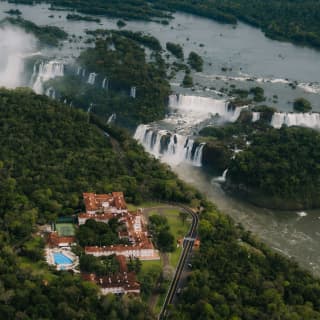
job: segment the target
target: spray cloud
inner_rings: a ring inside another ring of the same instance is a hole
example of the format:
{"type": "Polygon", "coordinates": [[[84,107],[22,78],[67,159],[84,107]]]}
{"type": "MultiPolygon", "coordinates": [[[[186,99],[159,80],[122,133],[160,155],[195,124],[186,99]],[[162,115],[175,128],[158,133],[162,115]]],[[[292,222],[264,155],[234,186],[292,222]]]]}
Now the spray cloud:
{"type": "Polygon", "coordinates": [[[34,36],[31,35],[18,28],[14,27],[10,25],[5,25],[0,27],[0,86],[4,86],[8,88],[14,88],[20,85],[22,85],[21,81],[24,70],[24,59],[29,56],[33,55],[37,47],[37,41],[34,36]]]}

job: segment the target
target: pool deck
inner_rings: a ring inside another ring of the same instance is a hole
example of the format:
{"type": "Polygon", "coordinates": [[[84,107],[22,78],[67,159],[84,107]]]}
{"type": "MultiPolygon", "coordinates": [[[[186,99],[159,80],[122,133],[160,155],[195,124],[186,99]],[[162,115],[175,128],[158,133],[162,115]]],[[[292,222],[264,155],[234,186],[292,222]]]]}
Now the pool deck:
{"type": "Polygon", "coordinates": [[[51,265],[55,266],[57,270],[72,270],[77,273],[79,273],[79,269],[78,271],[77,268],[79,264],[79,258],[72,252],[70,248],[52,248],[46,247],[45,252],[46,262],[50,265],[51,265]],[[55,252],[63,255],[72,261],[72,263],[56,263],[54,256],[55,252]]]}

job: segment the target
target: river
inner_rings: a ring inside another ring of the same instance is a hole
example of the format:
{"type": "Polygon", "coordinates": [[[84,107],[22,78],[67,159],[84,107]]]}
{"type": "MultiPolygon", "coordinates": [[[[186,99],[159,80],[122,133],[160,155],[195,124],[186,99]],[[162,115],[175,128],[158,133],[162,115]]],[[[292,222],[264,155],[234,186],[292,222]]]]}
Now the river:
{"type": "MultiPolygon", "coordinates": [[[[221,99],[221,89],[233,84],[240,88],[247,88],[258,85],[265,89],[268,104],[276,106],[281,111],[292,111],[292,101],[297,97],[302,96],[312,101],[314,111],[320,111],[320,86],[319,82],[320,68],[320,51],[271,40],[265,37],[262,32],[241,22],[236,27],[220,24],[210,20],[186,14],[175,14],[175,19],[167,26],[151,22],[127,22],[127,30],[148,32],[158,38],[164,46],[167,41],[179,43],[184,47],[185,57],[191,51],[197,51],[204,59],[204,72],[192,74],[196,85],[194,90],[184,89],[179,86],[183,74],[178,74],[171,84],[174,91],[187,94],[221,99]],[[294,91],[288,84],[297,81],[298,86],[294,91]],[[227,68],[228,72],[223,72],[221,68],[227,68]],[[278,96],[275,102],[274,95],[278,96]]],[[[184,180],[195,186],[217,205],[219,209],[233,217],[235,221],[240,222],[276,250],[294,258],[304,267],[320,277],[320,210],[309,211],[305,213],[289,212],[262,209],[225,194],[219,183],[201,169],[184,163],[177,162],[172,165],[173,170],[184,180]]],[[[52,11],[44,4],[32,6],[7,4],[7,2],[0,2],[0,19],[5,17],[4,11],[11,9],[19,9],[25,19],[31,20],[37,24],[46,24],[60,26],[71,35],[84,36],[83,40],[78,39],[75,43],[65,42],[62,49],[45,49],[42,53],[51,58],[71,60],[78,56],[85,46],[85,29],[93,30],[100,28],[116,29],[117,19],[101,18],[101,23],[66,20],[67,11],[52,11]]],[[[19,85],[27,85],[26,79],[22,76],[19,85]]],[[[0,61],[4,59],[4,52],[0,52],[0,61]]],[[[158,126],[163,126],[159,121],[158,126]]]]}

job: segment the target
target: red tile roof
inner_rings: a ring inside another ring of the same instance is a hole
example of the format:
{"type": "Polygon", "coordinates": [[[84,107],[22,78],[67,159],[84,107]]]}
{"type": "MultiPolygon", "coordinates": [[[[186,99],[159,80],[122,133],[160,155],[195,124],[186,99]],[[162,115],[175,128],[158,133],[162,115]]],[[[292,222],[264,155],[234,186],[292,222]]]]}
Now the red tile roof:
{"type": "Polygon", "coordinates": [[[87,193],[83,193],[84,203],[85,203],[86,211],[94,211],[101,210],[103,209],[103,205],[104,203],[108,203],[110,207],[114,207],[118,209],[119,210],[123,210],[127,208],[123,193],[121,192],[114,192],[111,194],[101,194],[87,193]]]}
{"type": "Polygon", "coordinates": [[[109,220],[113,218],[115,214],[109,213],[94,214],[80,213],[78,216],[78,218],[82,219],[86,219],[103,220],[109,220]]]}
{"type": "Polygon", "coordinates": [[[93,274],[83,274],[81,275],[84,280],[96,283],[98,285],[103,288],[115,288],[122,287],[125,291],[140,290],[140,283],[137,281],[136,276],[134,272],[122,272],[108,276],[98,277],[97,275],[93,274]]]}
{"type": "Polygon", "coordinates": [[[60,236],[55,232],[51,232],[53,233],[50,233],[48,238],[49,244],[53,245],[54,246],[59,246],[59,244],[72,244],[76,242],[76,240],[74,236],[68,236],[62,237],[64,236],[60,236]]]}
{"type": "Polygon", "coordinates": [[[119,263],[119,269],[121,273],[126,272],[128,272],[127,262],[126,261],[126,257],[122,255],[117,255],[116,258],[119,263]]]}
{"type": "Polygon", "coordinates": [[[102,253],[110,251],[111,252],[115,252],[121,254],[121,252],[127,251],[146,249],[155,249],[152,243],[148,238],[148,241],[141,242],[137,244],[133,245],[125,245],[121,244],[108,246],[104,246],[100,247],[96,246],[86,246],[85,248],[85,252],[86,254],[95,253],[101,252],[102,253]]]}

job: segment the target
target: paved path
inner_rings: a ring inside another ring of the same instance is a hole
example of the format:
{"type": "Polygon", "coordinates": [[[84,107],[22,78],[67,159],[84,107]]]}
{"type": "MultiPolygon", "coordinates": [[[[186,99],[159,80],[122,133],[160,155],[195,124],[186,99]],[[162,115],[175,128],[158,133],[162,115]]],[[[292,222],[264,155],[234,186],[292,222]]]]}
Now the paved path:
{"type": "Polygon", "coordinates": [[[175,207],[179,207],[184,210],[192,216],[192,223],[189,231],[184,240],[183,245],[183,250],[180,257],[179,261],[174,277],[170,286],[166,297],[160,314],[158,319],[165,319],[167,314],[167,309],[168,305],[172,304],[174,300],[181,277],[182,273],[185,268],[194,244],[194,240],[197,236],[197,230],[199,219],[198,214],[191,209],[182,205],[178,205],[175,207]]]}

